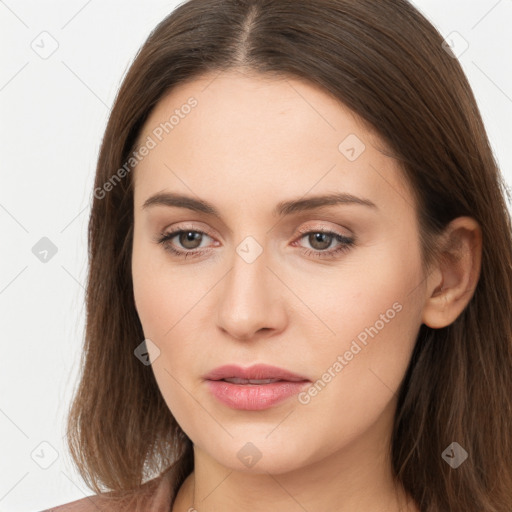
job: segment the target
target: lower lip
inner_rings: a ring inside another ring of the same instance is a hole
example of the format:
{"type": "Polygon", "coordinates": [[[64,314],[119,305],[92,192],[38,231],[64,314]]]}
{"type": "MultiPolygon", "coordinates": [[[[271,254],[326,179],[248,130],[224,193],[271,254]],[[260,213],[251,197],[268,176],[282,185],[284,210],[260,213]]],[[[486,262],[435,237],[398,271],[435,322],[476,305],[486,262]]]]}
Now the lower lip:
{"type": "Polygon", "coordinates": [[[307,385],[311,383],[308,381],[281,381],[265,384],[236,384],[220,380],[206,380],[207,384],[211,392],[220,401],[234,409],[249,410],[262,410],[270,407],[298,393],[307,385]]]}

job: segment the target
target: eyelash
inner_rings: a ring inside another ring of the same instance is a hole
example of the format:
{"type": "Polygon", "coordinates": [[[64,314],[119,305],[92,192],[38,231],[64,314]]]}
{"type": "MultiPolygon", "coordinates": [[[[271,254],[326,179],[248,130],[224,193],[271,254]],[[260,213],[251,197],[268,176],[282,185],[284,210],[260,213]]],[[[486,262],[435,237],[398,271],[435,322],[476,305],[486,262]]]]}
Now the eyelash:
{"type": "MultiPolygon", "coordinates": [[[[326,251],[322,251],[303,248],[303,254],[319,258],[334,258],[338,255],[347,252],[355,243],[354,239],[346,237],[336,232],[322,229],[312,230],[300,229],[299,232],[303,235],[298,239],[300,240],[309,234],[314,234],[321,233],[327,235],[331,235],[341,244],[337,249],[326,251]]],[[[155,242],[161,244],[165,250],[177,257],[183,257],[183,258],[199,256],[212,249],[202,250],[197,250],[182,251],[175,248],[168,242],[178,235],[184,233],[190,232],[210,236],[207,232],[190,228],[184,228],[168,233],[161,233],[155,240],[155,242]]]]}

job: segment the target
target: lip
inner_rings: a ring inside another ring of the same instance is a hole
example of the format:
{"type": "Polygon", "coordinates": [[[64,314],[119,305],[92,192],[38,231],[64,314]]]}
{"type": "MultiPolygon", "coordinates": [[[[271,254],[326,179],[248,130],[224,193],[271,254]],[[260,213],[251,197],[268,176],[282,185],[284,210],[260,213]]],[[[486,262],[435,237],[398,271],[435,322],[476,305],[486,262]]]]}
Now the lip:
{"type": "Polygon", "coordinates": [[[221,366],[216,368],[203,377],[206,380],[210,380],[215,381],[227,378],[238,378],[259,380],[268,379],[275,379],[293,382],[304,381],[308,381],[307,377],[296,374],[279,367],[263,364],[258,364],[248,367],[243,367],[233,364],[221,366]]]}
{"type": "Polygon", "coordinates": [[[300,392],[306,386],[312,382],[307,378],[278,367],[260,364],[246,368],[235,365],[225,365],[217,368],[208,373],[204,378],[210,392],[223,404],[235,409],[256,411],[266,409],[275,405],[300,392]],[[276,382],[260,384],[248,383],[241,384],[224,381],[225,378],[235,378],[257,380],[276,379],[276,382]]]}

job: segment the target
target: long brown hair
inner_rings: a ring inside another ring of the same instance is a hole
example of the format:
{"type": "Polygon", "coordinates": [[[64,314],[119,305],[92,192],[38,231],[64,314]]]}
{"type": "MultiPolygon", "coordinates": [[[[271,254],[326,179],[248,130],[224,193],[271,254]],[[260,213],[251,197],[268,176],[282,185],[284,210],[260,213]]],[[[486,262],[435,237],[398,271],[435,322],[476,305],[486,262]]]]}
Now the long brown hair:
{"type": "Polygon", "coordinates": [[[131,270],[133,215],[133,183],[129,163],[142,126],[157,102],[175,86],[205,73],[242,68],[261,73],[271,73],[303,78],[323,87],[359,116],[382,138],[402,167],[417,199],[425,264],[434,258],[432,237],[456,217],[468,215],[477,220],[483,231],[483,248],[480,278],[469,304],[451,325],[437,330],[422,324],[411,360],[400,389],[391,447],[393,472],[422,511],[508,512],[512,511],[512,226],[505,198],[506,187],[493,156],[476,101],[458,60],[443,45],[443,37],[407,0],[191,0],[181,4],[154,29],[133,62],[118,92],[105,132],[98,161],[89,227],[89,262],[86,329],[80,379],[69,414],[67,436],[70,451],[82,477],[95,492],[137,492],[144,481],[170,469],[173,494],[193,469],[193,445],[178,425],[164,401],[150,366],[141,364],[133,352],[145,337],[134,304],[131,270]],[[443,460],[442,453],[455,440],[469,453],[469,459],[455,470],[443,460]]]}

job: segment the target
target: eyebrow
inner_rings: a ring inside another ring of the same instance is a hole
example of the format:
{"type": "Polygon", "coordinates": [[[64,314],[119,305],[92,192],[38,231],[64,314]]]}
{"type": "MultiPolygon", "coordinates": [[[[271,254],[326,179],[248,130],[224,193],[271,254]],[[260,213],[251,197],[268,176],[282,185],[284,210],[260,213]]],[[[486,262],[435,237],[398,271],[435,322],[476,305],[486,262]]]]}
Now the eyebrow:
{"type": "MultiPolygon", "coordinates": [[[[378,206],[368,199],[362,198],[346,193],[335,193],[329,194],[284,201],[277,204],[272,213],[275,216],[281,217],[304,211],[307,211],[329,206],[350,204],[366,206],[378,210],[378,206]]],[[[162,192],[149,197],[144,203],[142,208],[145,209],[155,206],[178,207],[215,216],[221,218],[220,212],[211,204],[203,200],[197,199],[190,196],[174,193],[166,193],[162,192]]]]}

